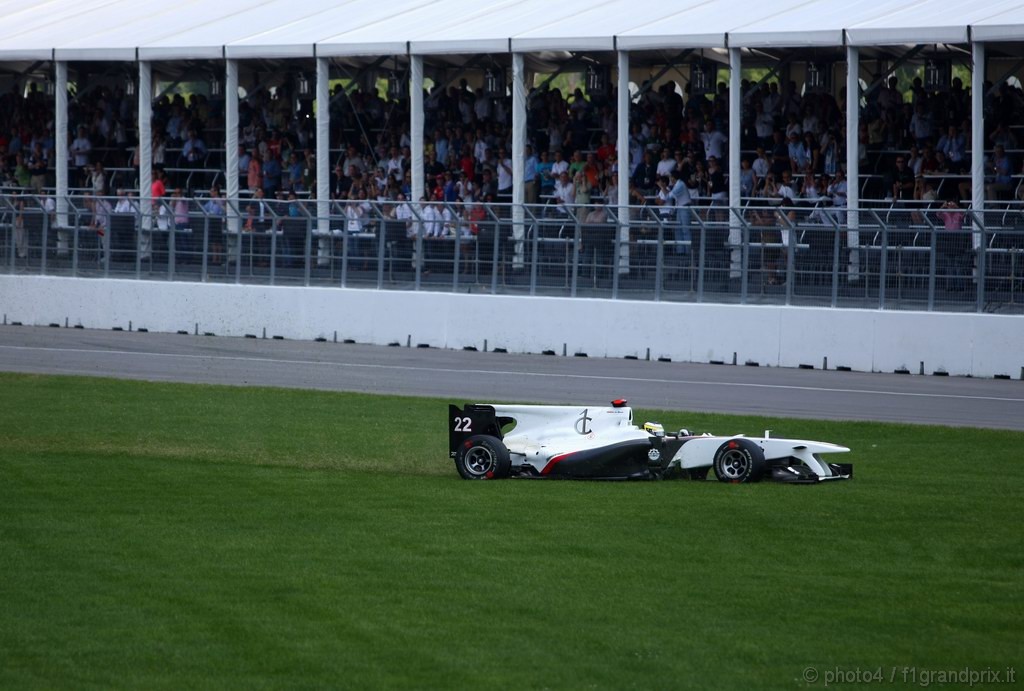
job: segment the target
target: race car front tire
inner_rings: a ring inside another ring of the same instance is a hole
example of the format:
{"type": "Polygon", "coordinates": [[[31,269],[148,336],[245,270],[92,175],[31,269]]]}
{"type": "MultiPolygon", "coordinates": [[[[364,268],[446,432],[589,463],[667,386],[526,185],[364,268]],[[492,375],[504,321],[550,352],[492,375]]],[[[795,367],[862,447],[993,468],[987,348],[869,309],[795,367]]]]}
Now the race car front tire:
{"type": "Polygon", "coordinates": [[[713,466],[716,477],[720,482],[733,483],[746,483],[759,481],[764,473],[766,465],[763,450],[755,443],[746,438],[731,439],[720,446],[714,455],[713,466]]]}
{"type": "Polygon", "coordinates": [[[499,479],[508,477],[511,472],[511,461],[509,452],[500,439],[489,435],[475,435],[466,439],[461,445],[456,455],[455,463],[460,476],[465,479],[472,480],[499,479]]]}

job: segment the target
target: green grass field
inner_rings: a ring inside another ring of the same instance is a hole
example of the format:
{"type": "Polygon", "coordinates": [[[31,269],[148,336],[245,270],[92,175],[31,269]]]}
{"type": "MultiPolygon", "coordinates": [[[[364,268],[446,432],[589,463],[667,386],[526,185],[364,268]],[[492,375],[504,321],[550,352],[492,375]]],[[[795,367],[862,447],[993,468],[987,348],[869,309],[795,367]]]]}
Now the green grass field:
{"type": "Polygon", "coordinates": [[[98,379],[0,374],[0,688],[370,688],[513,689],[822,688],[827,669],[1021,668],[1024,645],[1024,541],[1021,528],[1024,433],[637,411],[636,418],[720,433],[761,432],[833,441],[851,446],[856,480],[814,487],[706,483],[465,482],[447,459],[446,401],[304,391],[141,383],[98,379]],[[808,666],[821,671],[814,685],[802,676],[808,666]]]}

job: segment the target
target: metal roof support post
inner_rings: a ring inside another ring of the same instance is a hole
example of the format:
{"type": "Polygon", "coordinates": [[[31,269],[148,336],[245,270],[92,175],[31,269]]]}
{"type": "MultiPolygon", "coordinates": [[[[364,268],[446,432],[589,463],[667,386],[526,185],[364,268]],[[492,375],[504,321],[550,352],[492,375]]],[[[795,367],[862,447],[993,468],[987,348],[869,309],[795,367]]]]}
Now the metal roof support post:
{"type": "Polygon", "coordinates": [[[152,150],[152,64],[148,61],[138,61],[139,75],[138,101],[139,155],[139,196],[143,230],[152,229],[152,214],[147,210],[146,205],[152,194],[152,169],[153,165],[152,150]]]}
{"type": "MultiPolygon", "coordinates": [[[[241,245],[239,204],[239,163],[238,146],[239,138],[238,127],[239,123],[238,82],[238,60],[226,59],[225,64],[225,179],[227,218],[227,229],[239,249],[241,245]]],[[[240,257],[236,257],[236,262],[240,266],[240,257]]]]}
{"type": "Polygon", "coordinates": [[[741,200],[740,169],[742,120],[741,109],[741,50],[737,48],[729,48],[730,63],[728,137],[728,157],[727,168],[729,175],[728,189],[729,205],[734,209],[739,210],[742,204],[741,200]]]}
{"type": "Polygon", "coordinates": [[[55,131],[56,209],[58,213],[58,226],[67,227],[68,189],[68,124],[67,91],[67,62],[58,60],[55,64],[55,131]]]}
{"type": "Polygon", "coordinates": [[[411,176],[412,184],[410,202],[418,203],[425,194],[424,161],[424,131],[423,84],[424,79],[423,68],[423,57],[418,55],[410,55],[410,79],[409,83],[410,97],[411,176]]]}
{"type": "Polygon", "coordinates": [[[623,241],[620,246],[620,252],[625,251],[625,260],[620,255],[618,270],[622,270],[624,264],[626,272],[629,267],[629,181],[630,177],[629,114],[631,102],[629,88],[630,55],[628,51],[618,50],[617,55],[617,122],[616,157],[618,164],[617,178],[618,238],[623,241]]]}
{"type": "MultiPolygon", "coordinates": [[[[328,58],[317,57],[316,62],[316,189],[315,191],[317,202],[316,211],[318,232],[328,233],[330,229],[330,146],[329,64],[328,58]]],[[[328,236],[328,247],[331,240],[328,236]]]]}
{"type": "Polygon", "coordinates": [[[972,245],[978,258],[977,273],[977,310],[982,312],[984,305],[984,282],[980,264],[984,248],[983,231],[985,204],[984,167],[984,108],[983,104],[985,72],[985,44],[978,42],[973,42],[972,48],[971,121],[972,125],[971,138],[971,177],[972,189],[971,206],[974,211],[974,231],[972,245]]]}
{"type": "Polygon", "coordinates": [[[731,248],[729,280],[742,279],[741,301],[745,301],[746,271],[745,250],[737,251],[741,246],[747,245],[744,241],[741,213],[740,158],[741,133],[742,129],[741,116],[741,49],[730,47],[729,52],[730,63],[728,137],[728,201],[730,208],[729,243],[731,248]]]}
{"type": "Polygon", "coordinates": [[[847,281],[852,283],[860,279],[859,222],[859,139],[858,135],[859,125],[859,102],[860,96],[859,73],[859,48],[847,45],[846,105],[846,142],[847,154],[846,159],[847,179],[847,234],[848,260],[847,281]]]}
{"type": "Polygon", "coordinates": [[[513,53],[512,58],[512,162],[513,166],[512,215],[512,237],[514,241],[513,247],[512,268],[516,270],[524,268],[524,218],[525,188],[525,147],[527,143],[527,121],[524,55],[520,53],[513,53]]]}

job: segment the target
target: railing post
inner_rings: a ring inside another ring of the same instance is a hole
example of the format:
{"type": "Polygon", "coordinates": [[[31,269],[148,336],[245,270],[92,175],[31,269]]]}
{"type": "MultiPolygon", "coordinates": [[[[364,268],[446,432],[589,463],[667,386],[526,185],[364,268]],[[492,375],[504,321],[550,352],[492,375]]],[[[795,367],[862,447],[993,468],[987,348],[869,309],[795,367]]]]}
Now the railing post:
{"type": "MultiPolygon", "coordinates": [[[[572,255],[571,282],[571,287],[570,294],[572,298],[577,296],[578,275],[581,240],[581,227],[578,214],[576,215],[574,223],[574,233],[573,242],[571,246],[572,255]]],[[[615,298],[617,291],[617,270],[614,275],[613,284],[613,293],[612,297],[615,298]]]]}
{"type": "Polygon", "coordinates": [[[377,206],[373,206],[379,217],[379,225],[377,255],[377,282],[376,286],[378,290],[382,289],[383,283],[385,256],[385,251],[387,240],[387,233],[390,223],[387,219],[386,214],[380,210],[377,206]]]}
{"type": "MultiPolygon", "coordinates": [[[[178,228],[173,208],[168,208],[168,228],[167,232],[168,254],[168,279],[172,282],[175,278],[176,268],[177,236],[178,228]]],[[[151,254],[152,252],[152,240],[151,242],[151,254]]],[[[152,262],[152,253],[150,261],[152,262]]]]}
{"type": "MultiPolygon", "coordinates": [[[[342,242],[342,256],[341,279],[341,288],[347,288],[348,257],[349,251],[349,234],[347,221],[343,223],[342,242]]],[[[418,270],[417,272],[417,289],[418,287],[418,270]]]]}
{"type": "Polygon", "coordinates": [[[625,246],[626,272],[630,270],[629,259],[631,255],[628,238],[630,230],[628,223],[628,211],[625,219],[620,217],[616,223],[616,229],[613,238],[613,258],[611,263],[612,279],[612,299],[617,299],[619,290],[622,259],[623,241],[622,235],[626,234],[625,246]]]}
{"type": "Polygon", "coordinates": [[[796,226],[789,225],[788,230],[788,241],[786,244],[786,269],[785,292],[785,304],[789,306],[792,302],[795,278],[795,247],[797,240],[796,226]]]}
{"type": "Polygon", "coordinates": [[[888,276],[888,249],[889,245],[888,232],[888,225],[878,219],[881,224],[881,243],[879,269],[879,309],[885,309],[886,299],[886,287],[888,276]]]}
{"type": "Polygon", "coordinates": [[[538,272],[539,238],[540,232],[535,220],[533,228],[533,235],[531,243],[532,247],[532,252],[530,274],[530,289],[529,293],[531,296],[536,294],[536,288],[538,272]]]}
{"type": "Polygon", "coordinates": [[[654,214],[658,229],[657,233],[656,250],[655,283],[655,287],[654,298],[656,302],[661,300],[662,285],[664,278],[664,243],[665,239],[664,230],[664,225],[659,214],[654,214]]]}
{"type": "Polygon", "coordinates": [[[49,214],[45,213],[45,209],[41,208],[42,221],[41,262],[40,271],[41,275],[45,275],[47,266],[47,250],[48,242],[49,214]]]}
{"type": "MultiPolygon", "coordinates": [[[[455,230],[453,254],[453,281],[452,286],[453,292],[457,292],[458,288],[461,268],[461,220],[453,212],[452,215],[457,219],[455,222],[455,230]]],[[[447,202],[444,207],[448,208],[447,202]]]]}
{"type": "Polygon", "coordinates": [[[986,290],[985,289],[987,269],[987,248],[989,240],[987,228],[984,223],[983,215],[979,222],[981,241],[978,250],[976,280],[977,278],[977,296],[976,311],[980,313],[984,311],[986,290]]]}
{"type": "MultiPolygon", "coordinates": [[[[705,282],[705,267],[707,235],[706,230],[706,225],[697,219],[700,226],[700,252],[698,258],[698,289],[697,300],[700,304],[703,301],[705,282]]],[[[695,216],[691,210],[691,207],[684,207],[685,211],[695,216]]]]}
{"type": "MultiPolygon", "coordinates": [[[[839,268],[841,252],[841,231],[837,220],[833,219],[834,228],[832,268],[831,285],[831,307],[837,307],[838,303],[839,268]]],[[[827,214],[829,218],[832,218],[831,214],[827,214]]]]}
{"type": "MultiPolygon", "coordinates": [[[[110,271],[112,228],[112,209],[107,205],[107,225],[102,236],[99,239],[99,244],[103,252],[103,272],[104,278],[109,278],[110,271]]],[[[97,197],[97,205],[101,199],[105,202],[105,198],[97,197]]]]}
{"type": "Polygon", "coordinates": [[[80,225],[81,217],[77,206],[74,213],[75,217],[75,222],[73,234],[72,251],[72,276],[77,278],[78,272],[79,246],[80,225]]]}
{"type": "Polygon", "coordinates": [[[243,245],[245,240],[242,228],[241,218],[236,208],[234,211],[234,216],[230,216],[230,212],[233,208],[233,203],[230,199],[226,201],[226,209],[228,216],[223,220],[225,238],[229,238],[233,232],[236,239],[235,244],[235,284],[241,284],[241,271],[243,251],[243,245]]]}
{"type": "MultiPolygon", "coordinates": [[[[419,291],[421,286],[422,272],[422,268],[424,264],[424,255],[423,234],[424,228],[422,220],[417,222],[415,242],[414,283],[414,290],[419,291]]],[[[344,271],[346,261],[343,265],[343,286],[344,284],[344,271]]]]}
{"type": "MultiPolygon", "coordinates": [[[[741,270],[740,283],[740,304],[747,304],[749,283],[749,264],[750,246],[749,226],[744,222],[740,228],[740,239],[741,245],[740,252],[741,270]]],[[[729,214],[731,218],[734,214],[739,215],[739,209],[729,208],[729,214]]],[[[740,219],[738,218],[730,222],[734,225],[739,223],[740,219]]]]}
{"type": "Polygon", "coordinates": [[[498,267],[500,247],[499,229],[497,221],[492,213],[488,211],[489,215],[491,215],[494,226],[492,254],[492,271],[491,290],[492,294],[497,294],[498,267]]]}
{"type": "Polygon", "coordinates": [[[304,241],[304,285],[309,287],[311,279],[311,261],[312,239],[312,232],[313,224],[312,217],[307,214],[306,223],[306,231],[304,241]]]}
{"type": "Polygon", "coordinates": [[[932,312],[934,309],[936,282],[937,260],[936,254],[937,252],[937,234],[934,226],[930,228],[929,257],[929,271],[928,282],[927,311],[932,312]]]}
{"type": "Polygon", "coordinates": [[[204,213],[203,233],[202,244],[201,275],[201,279],[204,283],[208,281],[209,255],[209,217],[204,213]]]}
{"type": "MultiPolygon", "coordinates": [[[[144,213],[141,199],[140,204],[137,208],[134,214],[135,218],[136,237],[135,258],[135,274],[136,280],[141,280],[141,259],[143,239],[143,223],[144,213]]],[[[151,238],[150,249],[151,254],[154,250],[151,238]]]]}

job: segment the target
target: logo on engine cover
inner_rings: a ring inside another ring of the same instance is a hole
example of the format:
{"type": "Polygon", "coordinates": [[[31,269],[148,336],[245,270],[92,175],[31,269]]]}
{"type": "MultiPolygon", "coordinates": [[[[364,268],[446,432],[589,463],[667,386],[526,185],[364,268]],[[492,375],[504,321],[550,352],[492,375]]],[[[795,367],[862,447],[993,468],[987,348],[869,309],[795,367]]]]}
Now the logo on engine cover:
{"type": "Polygon", "coordinates": [[[649,449],[648,456],[649,460],[653,461],[657,461],[660,459],[661,455],[660,451],[655,448],[649,449]]]}
{"type": "Polygon", "coordinates": [[[591,430],[588,426],[588,424],[593,418],[589,417],[588,414],[589,409],[585,409],[575,423],[575,429],[578,434],[583,435],[591,434],[591,430]]]}

